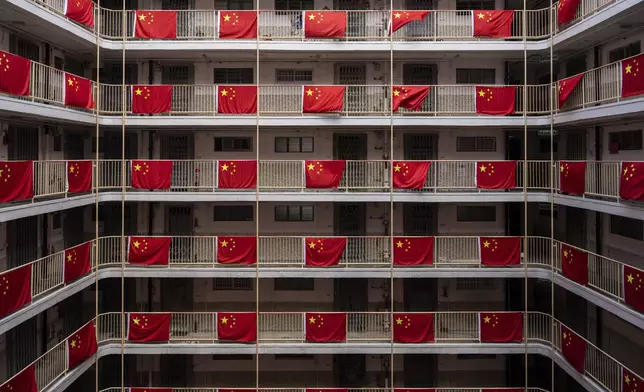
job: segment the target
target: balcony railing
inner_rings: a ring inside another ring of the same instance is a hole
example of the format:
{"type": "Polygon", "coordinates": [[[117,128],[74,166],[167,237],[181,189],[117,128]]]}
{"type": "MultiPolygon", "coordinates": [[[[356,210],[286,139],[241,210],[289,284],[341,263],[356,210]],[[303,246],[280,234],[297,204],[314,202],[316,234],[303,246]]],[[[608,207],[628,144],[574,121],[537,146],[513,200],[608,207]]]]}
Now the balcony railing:
{"type": "MultiPolygon", "coordinates": [[[[438,392],[486,392],[487,390],[502,391],[514,392],[517,388],[503,387],[470,387],[466,388],[450,387],[432,387],[431,390],[438,392]]],[[[244,388],[244,390],[262,392],[306,392],[306,390],[312,388],[300,387],[291,387],[287,388],[244,388]]],[[[209,392],[230,391],[230,388],[222,388],[212,387],[204,388],[200,387],[186,388],[176,388],[170,388],[175,392],[209,392]]],[[[347,392],[393,392],[403,388],[399,388],[363,387],[358,388],[346,388],[347,392]]],[[[123,389],[119,387],[114,387],[101,390],[100,392],[119,392],[123,389]]],[[[549,392],[540,388],[527,388],[526,392],[549,392]]],[[[325,392],[327,388],[314,387],[315,391],[325,392]]],[[[404,390],[413,392],[416,389],[425,389],[418,387],[416,388],[404,388],[404,390]]],[[[154,390],[155,386],[150,389],[154,390]]]]}

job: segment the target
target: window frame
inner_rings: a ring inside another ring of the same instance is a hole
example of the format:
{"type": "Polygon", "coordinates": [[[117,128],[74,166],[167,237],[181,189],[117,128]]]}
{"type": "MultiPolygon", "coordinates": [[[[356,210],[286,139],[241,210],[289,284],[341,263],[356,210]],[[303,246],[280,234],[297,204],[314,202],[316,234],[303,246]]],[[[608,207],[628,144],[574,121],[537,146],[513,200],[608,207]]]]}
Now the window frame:
{"type": "Polygon", "coordinates": [[[609,132],[609,145],[612,145],[614,143],[618,143],[619,147],[619,151],[639,151],[643,149],[643,129],[637,130],[633,130],[617,131],[609,132]]]}
{"type": "Polygon", "coordinates": [[[637,219],[615,215],[610,215],[609,228],[611,234],[626,238],[637,241],[644,241],[644,221],[637,219]]]}
{"type": "Polygon", "coordinates": [[[313,222],[315,219],[315,207],[312,205],[306,204],[304,205],[276,205],[274,209],[274,222],[313,222]],[[303,212],[305,208],[310,210],[310,219],[305,219],[303,212]],[[279,215],[283,216],[281,219],[279,215]],[[283,211],[279,210],[286,209],[283,211]],[[295,216],[295,218],[291,217],[295,216]]]}
{"type": "Polygon", "coordinates": [[[487,223],[492,222],[496,222],[497,214],[497,209],[495,205],[461,205],[457,206],[456,217],[457,222],[472,223],[478,223],[483,222],[487,223]],[[490,214],[490,217],[483,217],[488,218],[493,217],[493,219],[480,219],[482,214],[490,214]],[[474,215],[473,218],[466,217],[466,215],[474,215]]]}
{"type": "Polygon", "coordinates": [[[253,283],[254,279],[250,278],[238,278],[222,277],[212,278],[212,291],[253,291],[254,287],[253,283]],[[220,283],[228,282],[230,283],[226,285],[220,283]]]}
{"type": "Polygon", "coordinates": [[[213,139],[214,142],[213,149],[214,152],[253,152],[253,138],[249,136],[215,136],[213,139]],[[249,147],[245,148],[244,147],[238,148],[234,146],[235,142],[248,142],[249,147]],[[217,139],[221,140],[221,149],[217,150],[217,139]],[[223,144],[227,141],[231,142],[233,145],[232,147],[229,146],[227,147],[223,144]]]}
{"type": "Polygon", "coordinates": [[[496,136],[456,136],[456,152],[497,152],[497,140],[496,136]],[[474,145],[471,149],[466,146],[462,146],[461,143],[471,142],[472,141],[474,145]],[[484,148],[483,143],[492,143],[494,147],[490,148],[484,148]]]}
{"type": "Polygon", "coordinates": [[[315,145],[314,137],[310,136],[276,136],[274,139],[274,152],[282,154],[283,153],[313,153],[315,149],[315,145]],[[299,150],[291,150],[291,139],[299,139],[299,150]],[[306,150],[303,148],[305,139],[310,139],[311,150],[306,150]],[[278,143],[283,140],[285,142],[286,150],[284,151],[278,150],[278,143]]]}
{"type": "Polygon", "coordinates": [[[213,222],[245,222],[254,221],[254,206],[250,205],[214,205],[213,208],[213,222]],[[221,212],[225,210],[223,218],[229,217],[229,219],[222,219],[221,212]],[[242,217],[234,217],[235,213],[242,217]],[[250,217],[247,216],[250,211],[250,217]],[[220,215],[218,217],[218,210],[220,215]],[[225,214],[231,214],[227,216],[225,214]]]}
{"type": "Polygon", "coordinates": [[[496,85],[496,68],[456,68],[456,84],[463,85],[461,84],[474,85],[496,85]],[[466,81],[459,81],[459,76],[462,76],[463,72],[467,72],[466,81]],[[489,73],[491,75],[485,75],[485,73],[489,73]]]}
{"type": "Polygon", "coordinates": [[[313,69],[305,68],[276,68],[275,71],[274,78],[276,84],[295,84],[297,85],[309,83],[313,83],[313,69]],[[278,76],[280,73],[287,74],[286,78],[278,76]],[[311,75],[308,77],[310,75],[303,75],[306,73],[311,75]],[[305,77],[297,77],[299,76],[307,76],[305,77]]]}
{"type": "Polygon", "coordinates": [[[315,278],[273,278],[273,291],[293,291],[297,292],[308,291],[315,291],[315,278]]]}

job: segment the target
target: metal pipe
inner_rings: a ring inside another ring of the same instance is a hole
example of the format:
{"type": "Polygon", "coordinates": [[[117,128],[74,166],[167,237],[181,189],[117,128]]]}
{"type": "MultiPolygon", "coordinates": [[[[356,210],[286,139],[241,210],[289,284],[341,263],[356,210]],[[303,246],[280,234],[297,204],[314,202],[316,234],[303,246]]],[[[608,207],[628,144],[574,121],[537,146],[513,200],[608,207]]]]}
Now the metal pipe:
{"type": "Polygon", "coordinates": [[[527,20],[526,16],[527,12],[526,0],[523,0],[522,28],[523,40],[523,45],[524,75],[522,98],[523,110],[523,119],[524,133],[523,137],[524,161],[523,168],[524,226],[523,240],[524,244],[524,316],[523,324],[524,348],[524,363],[525,383],[524,387],[527,391],[528,385],[529,360],[528,351],[528,343],[527,339],[528,333],[528,269],[527,265],[528,245],[528,201],[527,190],[528,172],[527,168],[528,162],[528,149],[527,102],[527,38],[526,40],[527,30],[526,26],[527,20]]]}
{"type": "Polygon", "coordinates": [[[393,96],[392,92],[394,75],[393,69],[394,65],[393,48],[393,22],[392,18],[393,8],[393,0],[390,0],[390,8],[389,12],[390,26],[389,31],[390,37],[389,41],[390,51],[390,81],[389,79],[390,111],[389,113],[390,117],[389,161],[390,181],[390,202],[389,222],[390,250],[390,292],[390,326],[391,331],[390,348],[390,362],[389,366],[390,372],[390,387],[393,392],[394,388],[394,322],[394,286],[393,253],[394,249],[393,230],[394,215],[393,192],[393,165],[394,143],[393,108],[393,96]]]}
{"type": "MultiPolygon", "coordinates": [[[[554,25],[553,10],[551,5],[549,14],[550,22],[550,87],[550,94],[549,98],[550,102],[550,154],[551,168],[550,189],[551,193],[550,198],[550,230],[551,238],[550,242],[551,292],[551,306],[550,310],[551,318],[551,338],[550,340],[552,352],[555,353],[554,338],[556,332],[556,323],[554,322],[555,290],[554,286],[555,272],[554,262],[555,258],[555,243],[554,212],[555,207],[554,196],[555,196],[554,185],[555,175],[559,174],[559,168],[555,166],[554,155],[554,112],[555,92],[558,92],[558,88],[554,84],[554,68],[553,47],[554,25]]],[[[551,392],[555,392],[555,358],[553,354],[551,357],[551,392]]]]}
{"type": "MultiPolygon", "coordinates": [[[[256,325],[255,364],[256,368],[255,383],[257,389],[259,389],[259,313],[260,307],[259,286],[260,282],[259,275],[259,258],[260,252],[259,229],[259,184],[259,179],[258,177],[255,192],[255,223],[256,245],[255,283],[256,305],[256,325]]],[[[260,173],[260,164],[259,149],[260,143],[259,92],[260,61],[259,32],[259,26],[258,24],[256,38],[256,65],[255,78],[257,93],[256,128],[255,144],[256,154],[256,173],[260,173]]],[[[259,0],[256,0],[256,17],[259,24],[259,0]]]]}
{"type": "Polygon", "coordinates": [[[126,132],[126,73],[125,57],[127,26],[126,3],[125,0],[122,1],[122,73],[121,116],[122,128],[121,126],[122,138],[121,177],[121,239],[120,243],[121,253],[121,350],[120,354],[121,358],[121,390],[125,390],[124,375],[124,356],[125,334],[126,325],[125,318],[125,287],[124,270],[126,254],[125,245],[125,196],[126,188],[125,184],[126,178],[125,142],[126,132]]]}
{"type": "MultiPolygon", "coordinates": [[[[96,19],[95,23],[96,61],[96,87],[95,116],[95,162],[94,166],[95,202],[95,228],[94,257],[95,269],[94,273],[95,287],[95,329],[96,339],[98,342],[99,332],[98,320],[100,310],[99,305],[99,277],[98,273],[99,265],[99,195],[98,190],[100,186],[99,161],[100,135],[100,114],[101,102],[100,79],[100,37],[101,15],[100,0],[96,0],[96,19]]],[[[95,392],[99,392],[100,388],[99,381],[99,359],[97,353],[94,368],[95,366],[95,392]]]]}

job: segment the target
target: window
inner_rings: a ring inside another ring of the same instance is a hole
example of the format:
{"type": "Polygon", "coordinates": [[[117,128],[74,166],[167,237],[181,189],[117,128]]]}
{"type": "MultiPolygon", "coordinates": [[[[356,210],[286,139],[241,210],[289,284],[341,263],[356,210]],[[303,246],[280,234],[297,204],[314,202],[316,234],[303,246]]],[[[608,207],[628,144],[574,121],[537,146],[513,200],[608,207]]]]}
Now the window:
{"type": "Polygon", "coordinates": [[[620,216],[610,215],[610,229],[611,233],[628,238],[636,240],[643,241],[644,239],[644,222],[640,220],[620,216]]]}
{"type": "Polygon", "coordinates": [[[52,214],[52,229],[55,230],[60,229],[62,225],[61,213],[59,212],[57,212],[52,214]]]}
{"type": "Polygon", "coordinates": [[[232,206],[228,205],[223,206],[214,206],[213,210],[213,220],[223,222],[249,221],[253,221],[253,213],[254,211],[253,206],[244,206],[236,205],[232,206]]]}
{"type": "Polygon", "coordinates": [[[315,356],[311,354],[275,354],[274,357],[275,360],[312,360],[316,357],[315,356]]]}
{"type": "Polygon", "coordinates": [[[495,10],[495,0],[457,0],[456,7],[457,10],[495,10]]]}
{"type": "Polygon", "coordinates": [[[253,355],[251,354],[221,354],[219,355],[213,355],[212,359],[215,360],[229,361],[232,360],[244,360],[248,361],[253,360],[253,355]]]}
{"type": "Polygon", "coordinates": [[[314,278],[296,278],[298,279],[290,278],[274,278],[274,291],[314,291],[314,278]]]}
{"type": "Polygon", "coordinates": [[[496,222],[496,206],[457,206],[457,222],[496,222]]]}
{"type": "Polygon", "coordinates": [[[275,79],[277,83],[295,83],[300,84],[306,82],[313,82],[313,70],[309,69],[275,69],[275,79]]]}
{"type": "Polygon", "coordinates": [[[639,54],[641,50],[640,47],[640,41],[636,41],[631,43],[612,50],[609,53],[609,61],[610,63],[618,61],[639,54]]]}
{"type": "Polygon", "coordinates": [[[457,137],[456,142],[456,148],[457,152],[496,152],[496,137],[457,137]]]}
{"type": "Polygon", "coordinates": [[[213,290],[230,291],[252,291],[253,289],[252,279],[248,278],[215,278],[213,281],[213,290]]]}
{"type": "Polygon", "coordinates": [[[214,137],[214,152],[252,152],[252,137],[214,137]]]}
{"type": "Polygon", "coordinates": [[[53,139],[53,151],[58,152],[62,151],[62,139],[61,135],[54,135],[52,139],[53,139]]]}
{"type": "Polygon", "coordinates": [[[496,80],[495,69],[456,68],[456,84],[495,84],[496,80]]]}
{"type": "Polygon", "coordinates": [[[488,278],[457,278],[456,283],[456,290],[472,290],[483,291],[496,290],[497,286],[494,279],[488,278]]]}
{"type": "Polygon", "coordinates": [[[254,8],[253,0],[215,0],[215,10],[253,10],[254,8]]]}
{"type": "Polygon", "coordinates": [[[295,222],[314,221],[314,207],[311,205],[296,206],[298,205],[291,206],[285,205],[279,205],[275,207],[275,221],[280,222],[288,221],[291,222],[295,222]]]}
{"type": "Polygon", "coordinates": [[[253,68],[214,68],[214,84],[254,84],[254,72],[253,68]]]}
{"type": "Polygon", "coordinates": [[[617,144],[619,150],[642,150],[642,130],[629,130],[631,131],[611,132],[609,134],[609,144],[612,145],[617,144]]]}
{"type": "Polygon", "coordinates": [[[314,9],[314,0],[275,0],[275,10],[310,10],[314,9]]]}
{"type": "Polygon", "coordinates": [[[457,359],[462,360],[467,360],[471,359],[475,360],[486,359],[496,359],[496,355],[494,354],[457,354],[457,359]]]}
{"type": "Polygon", "coordinates": [[[309,153],[314,151],[314,137],[275,137],[275,152],[278,153],[309,153]]]}
{"type": "Polygon", "coordinates": [[[21,56],[37,62],[40,60],[40,46],[30,41],[24,39],[14,34],[10,34],[9,51],[13,54],[21,56]]]}

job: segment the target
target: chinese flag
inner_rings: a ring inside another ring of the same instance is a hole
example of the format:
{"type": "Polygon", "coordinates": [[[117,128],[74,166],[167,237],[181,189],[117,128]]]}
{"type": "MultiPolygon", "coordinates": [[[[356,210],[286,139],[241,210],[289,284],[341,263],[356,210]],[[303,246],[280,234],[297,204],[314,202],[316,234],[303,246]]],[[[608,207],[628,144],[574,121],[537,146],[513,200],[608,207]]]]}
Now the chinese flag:
{"type": "Polygon", "coordinates": [[[0,161],[0,203],[29,199],[33,198],[34,194],[33,187],[33,161],[0,161]]]}
{"type": "Polygon", "coordinates": [[[339,342],[346,341],[347,333],[347,317],[346,313],[305,313],[306,321],[306,342],[339,342]]]}
{"type": "Polygon", "coordinates": [[[644,386],[644,381],[639,377],[633,373],[627,370],[626,368],[622,367],[622,388],[621,392],[641,392],[641,387],[644,386]]]}
{"type": "Polygon", "coordinates": [[[394,392],[436,392],[436,389],[434,388],[394,388],[394,392]]]}
{"type": "Polygon", "coordinates": [[[241,264],[245,265],[256,264],[257,260],[257,237],[251,236],[218,236],[217,239],[218,243],[217,250],[217,262],[220,264],[241,264]]]}
{"type": "Polygon", "coordinates": [[[318,189],[321,188],[338,188],[342,178],[346,165],[346,161],[342,160],[310,161],[308,159],[305,163],[306,188],[318,189]]]}
{"type": "Polygon", "coordinates": [[[38,392],[38,388],[36,382],[35,372],[35,368],[33,364],[28,366],[20,372],[1,385],[0,386],[0,392],[38,392]]]}
{"type": "Polygon", "coordinates": [[[219,11],[219,39],[253,39],[257,38],[257,11],[219,11]]]}
{"type": "Polygon", "coordinates": [[[393,10],[392,13],[392,25],[391,31],[392,33],[398,30],[413,21],[419,21],[423,20],[428,16],[430,11],[415,11],[397,10],[393,10]]]}
{"type": "MultiPolygon", "coordinates": [[[[558,95],[558,107],[562,108],[568,98],[572,93],[576,87],[583,78],[584,74],[583,73],[558,81],[557,85],[558,95]]],[[[566,0],[560,0],[560,2],[566,0]]]]}
{"type": "Polygon", "coordinates": [[[91,191],[92,183],[92,177],[93,165],[92,161],[67,161],[67,192],[74,193],[82,193],[91,191]]]}
{"type": "Polygon", "coordinates": [[[425,185],[429,168],[431,163],[430,161],[393,161],[393,187],[399,189],[422,189],[425,185]]]}
{"type": "Polygon", "coordinates": [[[0,318],[10,314],[28,304],[32,301],[31,288],[31,264],[28,264],[5,272],[0,275],[0,293],[2,293],[2,301],[0,301],[0,318]]]}
{"type": "Polygon", "coordinates": [[[157,114],[170,112],[171,108],[173,92],[173,86],[169,85],[136,85],[132,87],[133,94],[132,101],[132,112],[136,114],[157,114]]]}
{"type": "Polygon", "coordinates": [[[479,237],[479,245],[481,264],[489,266],[500,266],[519,265],[521,256],[521,237],[479,237]]]}
{"type": "Polygon", "coordinates": [[[622,91],[621,96],[625,98],[644,94],[644,67],[640,68],[641,65],[644,65],[644,54],[639,55],[628,59],[622,60],[621,64],[622,74],[622,91]]]}
{"type": "Polygon", "coordinates": [[[164,10],[160,11],[142,10],[136,10],[136,22],[134,32],[136,38],[155,39],[176,39],[177,35],[177,11],[164,10]]]}
{"type": "Polygon", "coordinates": [[[229,86],[218,86],[218,101],[217,112],[223,114],[257,114],[257,86],[253,85],[239,86],[229,86]]]}
{"type": "Polygon", "coordinates": [[[132,264],[147,265],[168,265],[169,261],[169,254],[172,237],[143,237],[131,236],[129,240],[128,259],[128,263],[132,264]]]}
{"type": "Polygon", "coordinates": [[[565,193],[583,195],[585,192],[585,178],[586,162],[560,161],[560,168],[559,178],[560,182],[560,191],[565,193]]]}
{"type": "Polygon", "coordinates": [[[92,84],[91,80],[65,72],[64,103],[65,105],[89,109],[95,107],[95,105],[92,94],[92,84]]]}
{"type": "Polygon", "coordinates": [[[476,166],[476,182],[477,188],[484,189],[511,189],[516,187],[516,161],[491,161],[487,162],[479,161],[476,166]]]}
{"type": "Polygon", "coordinates": [[[580,0],[559,0],[557,12],[557,22],[560,27],[563,24],[567,23],[574,19],[574,17],[580,3],[580,0]]]}
{"type": "MultiPolygon", "coordinates": [[[[644,162],[627,162],[625,161],[621,163],[621,175],[619,192],[622,199],[629,200],[635,200],[644,201],[644,162]]],[[[0,189],[0,195],[2,192],[0,189]]]]}
{"type": "Polygon", "coordinates": [[[68,351],[68,369],[73,369],[96,353],[97,351],[97,340],[94,322],[90,321],[78,330],[67,339],[68,351]]]}
{"type": "Polygon", "coordinates": [[[521,312],[502,312],[496,313],[492,312],[486,313],[481,312],[480,315],[480,336],[481,342],[511,342],[522,341],[523,321],[523,316],[521,312]]]}
{"type": "Polygon", "coordinates": [[[71,282],[89,273],[91,269],[90,253],[92,248],[92,242],[86,242],[80,245],[64,250],[64,282],[67,283],[71,282]]]}
{"type": "Polygon", "coordinates": [[[257,339],[257,320],[256,313],[252,312],[234,313],[225,313],[219,312],[217,315],[217,329],[218,339],[221,340],[241,342],[255,342],[257,339]]]}
{"type": "Polygon", "coordinates": [[[401,266],[426,265],[430,265],[433,264],[434,243],[434,237],[424,236],[426,237],[394,237],[393,240],[394,244],[393,259],[393,264],[401,266]]]}
{"type": "Polygon", "coordinates": [[[304,239],[306,244],[305,251],[305,265],[316,267],[326,267],[338,265],[346,246],[347,239],[344,237],[322,238],[314,238],[308,237],[304,239]]]}
{"type": "Polygon", "coordinates": [[[587,342],[582,338],[571,330],[563,325],[561,325],[561,349],[563,357],[580,373],[584,373],[587,342]]]}
{"type": "Polygon", "coordinates": [[[131,182],[133,188],[144,189],[169,189],[171,185],[173,162],[168,160],[156,160],[152,161],[142,160],[133,160],[131,164],[131,182]]]}
{"type": "Polygon", "coordinates": [[[235,161],[218,161],[218,188],[229,189],[249,189],[256,188],[257,184],[257,161],[251,160],[237,160],[235,161]]]}
{"type": "Polygon", "coordinates": [[[304,11],[304,28],[305,38],[330,38],[345,37],[345,34],[347,22],[347,11],[304,11]]]}
{"type": "Polygon", "coordinates": [[[644,312],[644,271],[635,268],[624,264],[623,269],[623,276],[624,298],[625,303],[631,306],[641,312],[644,312]]]}
{"type": "MultiPolygon", "coordinates": [[[[307,388],[306,387],[305,392],[349,392],[349,388],[307,388]]],[[[218,392],[221,392],[221,390],[218,390],[218,392]]]]}
{"type": "Polygon", "coordinates": [[[480,114],[495,115],[507,115],[515,112],[515,106],[516,86],[494,87],[476,86],[476,113],[480,114]]]}
{"type": "Polygon", "coordinates": [[[94,26],[94,4],[92,0],[66,0],[65,4],[65,8],[64,12],[65,16],[74,21],[87,26],[92,27],[94,26]]]}
{"type": "Polygon", "coordinates": [[[345,93],[345,86],[304,86],[303,103],[303,113],[321,113],[340,112],[343,110],[343,106],[345,93]]]}
{"type": "Polygon", "coordinates": [[[419,343],[434,342],[434,313],[394,313],[394,325],[393,336],[394,342],[401,343],[419,343]]]}
{"type": "MultiPolygon", "coordinates": [[[[128,392],[174,392],[173,388],[161,388],[155,387],[151,388],[143,387],[130,387],[128,392]]],[[[221,391],[220,388],[219,391],[221,391]]]]}
{"type": "Polygon", "coordinates": [[[0,91],[15,95],[26,96],[30,95],[30,76],[31,60],[6,52],[0,50],[0,91]]]}
{"type": "Polygon", "coordinates": [[[168,341],[170,338],[170,333],[171,313],[129,313],[128,332],[128,340],[135,342],[145,342],[168,341]]]}
{"type": "Polygon", "coordinates": [[[481,10],[477,11],[473,11],[474,17],[474,37],[481,37],[504,38],[512,36],[512,26],[514,14],[514,11],[510,10],[481,10]]]}
{"type": "Polygon", "coordinates": [[[406,109],[417,111],[421,109],[428,95],[430,87],[428,86],[392,86],[392,111],[398,111],[399,107],[402,107],[406,109]]]}
{"type": "Polygon", "coordinates": [[[562,244],[561,247],[561,255],[562,271],[563,275],[579,284],[584,285],[588,285],[588,255],[585,251],[562,244]]]}

